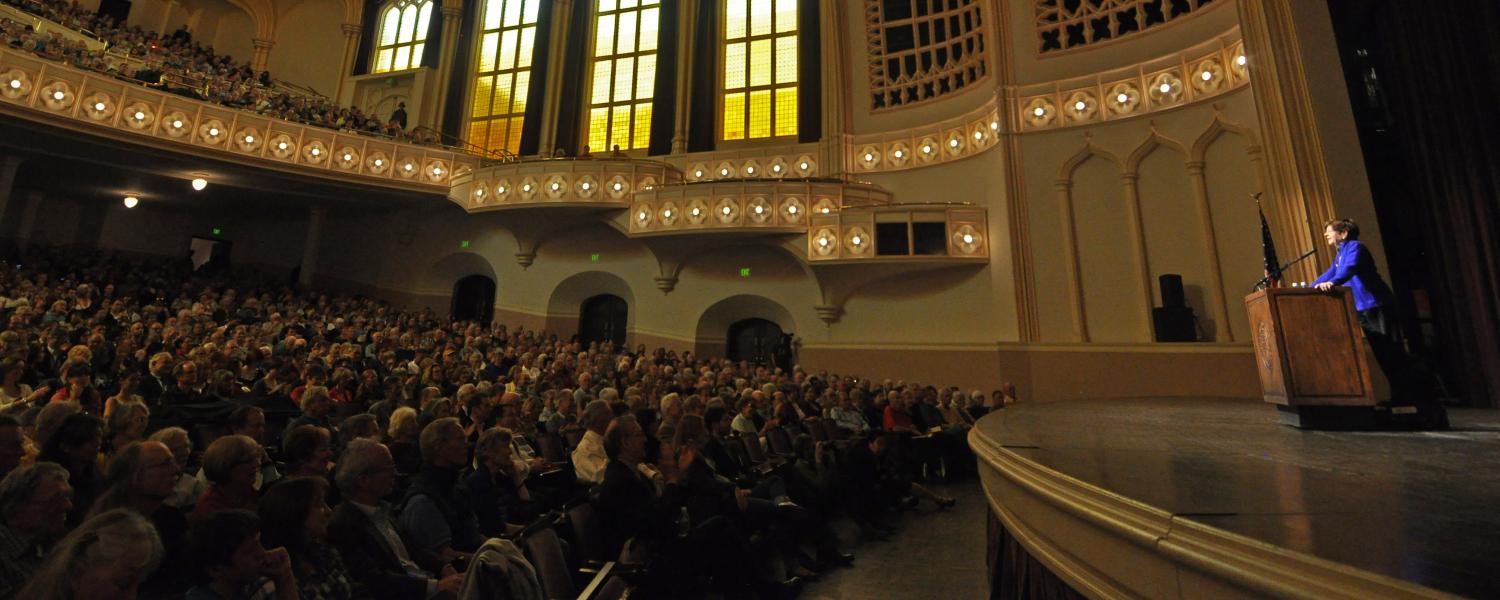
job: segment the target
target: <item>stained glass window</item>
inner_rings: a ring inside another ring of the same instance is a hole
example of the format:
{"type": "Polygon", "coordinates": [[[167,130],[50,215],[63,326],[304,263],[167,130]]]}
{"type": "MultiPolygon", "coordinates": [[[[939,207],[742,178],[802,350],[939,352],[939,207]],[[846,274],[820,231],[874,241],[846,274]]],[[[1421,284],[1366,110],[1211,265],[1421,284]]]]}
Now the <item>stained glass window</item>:
{"type": "Polygon", "coordinates": [[[377,73],[403,70],[420,67],[433,8],[432,0],[396,0],[382,5],[380,23],[372,72],[377,73]]]}
{"type": "Polygon", "coordinates": [[[797,135],[798,76],[797,0],[724,0],[725,20],[723,123],[722,136],[725,141],[797,135]]]}
{"type": "Polygon", "coordinates": [[[482,0],[480,30],[477,40],[476,80],[471,98],[467,142],[486,150],[502,150],[513,153],[518,152],[531,79],[538,17],[542,0],[482,0]]]}
{"type": "Polygon", "coordinates": [[[588,102],[587,144],[592,152],[609,150],[616,146],[623,150],[648,148],[653,94],[656,80],[658,39],[660,30],[660,0],[596,0],[594,20],[595,25],[588,102]]]}

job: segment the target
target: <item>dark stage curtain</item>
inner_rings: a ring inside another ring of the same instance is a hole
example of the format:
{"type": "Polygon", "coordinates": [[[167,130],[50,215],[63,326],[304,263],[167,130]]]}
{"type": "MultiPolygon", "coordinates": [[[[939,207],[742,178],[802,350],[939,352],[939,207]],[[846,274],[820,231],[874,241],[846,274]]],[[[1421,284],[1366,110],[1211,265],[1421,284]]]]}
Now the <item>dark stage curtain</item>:
{"type": "Polygon", "coordinates": [[[1405,0],[1330,0],[1371,179],[1377,206],[1396,283],[1430,291],[1439,355],[1433,359],[1450,388],[1466,397],[1470,406],[1500,405],[1500,139],[1500,117],[1493,105],[1500,92],[1500,4],[1490,0],[1468,0],[1437,4],[1405,0]]]}
{"type": "Polygon", "coordinates": [[[993,511],[988,511],[988,544],[986,557],[990,576],[990,599],[995,600],[1085,600],[1084,596],[1073,589],[1027,552],[1017,539],[1010,535],[993,511]]]}

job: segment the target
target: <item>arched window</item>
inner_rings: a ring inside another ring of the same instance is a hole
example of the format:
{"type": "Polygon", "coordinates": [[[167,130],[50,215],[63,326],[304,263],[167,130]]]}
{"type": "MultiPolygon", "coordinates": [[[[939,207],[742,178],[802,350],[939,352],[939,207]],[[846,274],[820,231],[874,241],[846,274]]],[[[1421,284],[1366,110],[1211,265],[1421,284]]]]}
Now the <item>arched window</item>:
{"type": "Polygon", "coordinates": [[[396,0],[382,5],[380,26],[372,72],[377,73],[404,70],[420,66],[433,7],[432,0],[396,0]]]}
{"type": "Polygon", "coordinates": [[[588,145],[592,151],[608,150],[617,144],[622,150],[645,148],[649,146],[659,30],[660,0],[596,0],[596,5],[591,84],[588,107],[588,145]]]}
{"type": "Polygon", "coordinates": [[[475,70],[477,74],[470,106],[468,142],[485,149],[518,152],[529,90],[541,0],[483,0],[475,70]]]}
{"type": "Polygon", "coordinates": [[[797,135],[797,116],[798,100],[798,0],[725,0],[722,139],[727,141],[797,135]]]}

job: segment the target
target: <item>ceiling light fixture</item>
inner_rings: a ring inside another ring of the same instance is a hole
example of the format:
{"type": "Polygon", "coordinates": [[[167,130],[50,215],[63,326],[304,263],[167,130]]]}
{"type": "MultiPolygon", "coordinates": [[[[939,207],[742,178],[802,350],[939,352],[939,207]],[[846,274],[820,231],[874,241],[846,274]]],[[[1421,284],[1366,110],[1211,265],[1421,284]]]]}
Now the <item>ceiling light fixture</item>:
{"type": "Polygon", "coordinates": [[[134,196],[126,196],[123,200],[123,205],[127,208],[133,208],[137,206],[139,202],[138,198],[134,196]]]}
{"type": "Polygon", "coordinates": [[[55,100],[60,101],[65,98],[65,92],[60,90],[56,90],[58,91],[53,92],[52,96],[55,100]]]}
{"type": "Polygon", "coordinates": [[[1160,92],[1164,94],[1170,93],[1172,89],[1172,85],[1169,83],[1162,83],[1159,88],[1160,92]]]}
{"type": "Polygon", "coordinates": [[[133,114],[134,120],[140,121],[145,119],[145,114],[141,111],[137,111],[133,114]]]}
{"type": "Polygon", "coordinates": [[[197,191],[201,191],[205,189],[208,184],[207,179],[201,178],[194,178],[191,182],[191,187],[197,191]]]}

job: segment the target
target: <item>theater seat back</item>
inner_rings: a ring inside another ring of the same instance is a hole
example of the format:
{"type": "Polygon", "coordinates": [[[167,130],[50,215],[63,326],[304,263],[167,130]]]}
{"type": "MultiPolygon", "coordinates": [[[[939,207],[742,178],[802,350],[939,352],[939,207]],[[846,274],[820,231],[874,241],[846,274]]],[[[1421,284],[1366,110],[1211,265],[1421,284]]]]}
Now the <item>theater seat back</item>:
{"type": "Polygon", "coordinates": [[[544,597],[550,600],[574,599],[577,593],[561,540],[552,528],[542,528],[525,537],[525,550],[528,558],[536,570],[544,597]]]}

